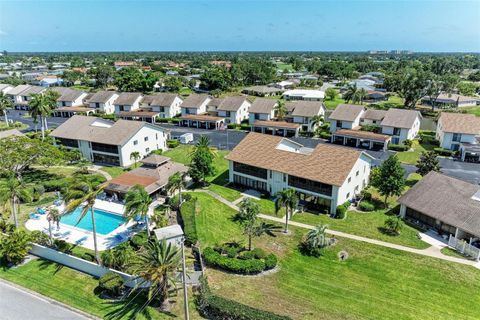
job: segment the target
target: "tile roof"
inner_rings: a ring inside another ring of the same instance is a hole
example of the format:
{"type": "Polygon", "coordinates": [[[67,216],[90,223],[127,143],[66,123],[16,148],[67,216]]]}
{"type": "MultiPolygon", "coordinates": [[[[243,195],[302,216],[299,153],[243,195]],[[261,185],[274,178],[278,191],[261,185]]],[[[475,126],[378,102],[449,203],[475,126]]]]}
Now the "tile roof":
{"type": "Polygon", "coordinates": [[[212,106],[216,107],[220,106],[220,105],[223,101],[223,99],[219,98],[215,98],[211,99],[208,103],[208,106],[212,106]]]}
{"type": "Polygon", "coordinates": [[[367,109],[363,115],[362,118],[363,119],[373,120],[378,121],[382,120],[385,116],[387,112],[388,111],[383,110],[371,109],[367,109]]]}
{"type": "Polygon", "coordinates": [[[353,137],[363,139],[382,141],[387,141],[391,139],[391,136],[367,131],[356,130],[346,129],[339,129],[332,134],[335,135],[353,137]]]}
{"type": "Polygon", "coordinates": [[[291,140],[277,136],[262,134],[251,132],[234,148],[226,158],[229,160],[246,164],[266,169],[273,170],[331,185],[340,186],[344,183],[353,167],[363,152],[350,148],[342,147],[321,143],[316,146],[310,154],[298,153],[277,149],[277,146],[283,141],[291,141],[291,140]]]}
{"type": "Polygon", "coordinates": [[[58,93],[60,96],[64,94],[65,93],[69,92],[71,89],[72,91],[72,89],[65,87],[55,87],[47,89],[58,93]]]}
{"type": "Polygon", "coordinates": [[[143,95],[141,93],[133,92],[121,92],[123,93],[119,93],[119,96],[114,102],[115,105],[133,105],[136,100],[143,95]]]}
{"type": "MultiPolygon", "coordinates": [[[[114,122],[91,116],[85,116],[75,115],[55,129],[51,134],[52,137],[88,141],[116,145],[122,145],[130,139],[144,126],[151,126],[153,125],[140,121],[119,120],[114,122]]],[[[164,130],[164,129],[158,126],[158,130],[164,130]]]]}
{"type": "Polygon", "coordinates": [[[355,121],[355,119],[361,115],[361,114],[365,109],[365,107],[360,105],[346,104],[339,104],[329,117],[329,119],[343,121],[355,121]]]}
{"type": "Polygon", "coordinates": [[[205,94],[190,94],[183,102],[181,106],[183,108],[199,108],[206,100],[210,100],[212,98],[211,97],[205,94]]]}
{"type": "Polygon", "coordinates": [[[88,101],[90,103],[105,103],[114,95],[118,93],[114,91],[113,91],[98,91],[91,96],[88,101]]]}
{"type": "Polygon", "coordinates": [[[165,156],[154,154],[152,154],[139,161],[144,164],[157,166],[169,161],[170,161],[170,158],[165,156]]]}
{"type": "Polygon", "coordinates": [[[408,128],[406,129],[412,128],[414,123],[417,118],[422,118],[422,117],[419,111],[402,109],[390,108],[387,112],[384,118],[381,123],[381,126],[395,127],[400,128],[408,128]]]}
{"type": "Polygon", "coordinates": [[[218,106],[217,110],[228,111],[238,111],[243,104],[247,100],[245,96],[232,96],[224,98],[220,105],[218,106]]]}
{"type": "Polygon", "coordinates": [[[292,116],[307,117],[311,117],[322,114],[322,110],[324,110],[323,103],[320,101],[290,101],[285,103],[285,105],[290,112],[292,116]]]}
{"type": "Polygon", "coordinates": [[[256,113],[260,113],[269,114],[274,109],[277,104],[277,100],[265,98],[256,98],[251,105],[250,109],[249,107],[249,112],[256,113]]]}
{"type": "Polygon", "coordinates": [[[398,200],[398,202],[417,211],[480,237],[480,202],[471,198],[480,190],[480,186],[435,172],[430,172],[403,195],[398,200]]]}
{"type": "Polygon", "coordinates": [[[119,113],[120,116],[125,117],[138,116],[142,116],[153,117],[159,115],[159,112],[156,112],[148,110],[138,109],[139,110],[129,111],[124,111],[119,113]]]}
{"type": "Polygon", "coordinates": [[[470,114],[450,113],[446,112],[442,112],[439,119],[439,123],[441,123],[442,131],[447,132],[453,133],[476,134],[474,135],[480,134],[480,117],[470,114]]]}

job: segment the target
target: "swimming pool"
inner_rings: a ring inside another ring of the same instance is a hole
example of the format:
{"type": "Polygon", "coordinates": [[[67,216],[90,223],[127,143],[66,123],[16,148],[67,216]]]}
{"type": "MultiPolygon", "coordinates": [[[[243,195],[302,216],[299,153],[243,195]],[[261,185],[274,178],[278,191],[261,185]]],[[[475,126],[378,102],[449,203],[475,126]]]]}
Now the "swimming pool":
{"type": "MultiPolygon", "coordinates": [[[[101,235],[105,235],[111,232],[127,221],[123,216],[118,215],[99,209],[95,208],[94,213],[95,216],[96,232],[101,235]]],[[[70,214],[63,216],[60,221],[61,223],[65,224],[89,231],[93,231],[92,224],[91,214],[91,210],[89,210],[82,220],[77,224],[82,208],[79,207],[70,214]]]]}

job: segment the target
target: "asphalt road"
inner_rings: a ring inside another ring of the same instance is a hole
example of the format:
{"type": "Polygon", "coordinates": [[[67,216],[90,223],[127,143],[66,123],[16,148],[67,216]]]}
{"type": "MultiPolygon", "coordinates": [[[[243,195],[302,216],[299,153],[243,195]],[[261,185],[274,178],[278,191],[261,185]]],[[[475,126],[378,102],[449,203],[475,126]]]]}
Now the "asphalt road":
{"type": "Polygon", "coordinates": [[[4,282],[0,281],[0,319],[5,320],[58,320],[62,319],[75,320],[82,320],[91,319],[65,308],[60,305],[49,301],[12,286],[4,282]]]}

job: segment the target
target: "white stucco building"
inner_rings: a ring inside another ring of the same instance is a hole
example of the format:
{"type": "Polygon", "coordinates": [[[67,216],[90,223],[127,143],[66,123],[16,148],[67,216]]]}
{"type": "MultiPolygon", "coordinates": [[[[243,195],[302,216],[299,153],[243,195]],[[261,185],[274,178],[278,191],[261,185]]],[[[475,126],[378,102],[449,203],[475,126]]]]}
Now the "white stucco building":
{"type": "Polygon", "coordinates": [[[253,125],[257,120],[266,121],[271,121],[274,117],[274,112],[275,108],[278,104],[276,100],[272,99],[264,98],[256,98],[251,105],[249,109],[249,124],[253,125]]]}
{"type": "Polygon", "coordinates": [[[243,96],[232,96],[224,98],[216,109],[217,115],[219,117],[225,118],[225,122],[228,124],[232,123],[236,124],[240,124],[244,120],[248,120],[249,110],[251,103],[243,96]]]}
{"type": "Polygon", "coordinates": [[[89,98],[87,102],[89,107],[95,109],[97,113],[112,114],[116,111],[115,110],[114,102],[119,96],[118,92],[113,91],[100,91],[95,93],[89,98]]]}
{"type": "Polygon", "coordinates": [[[78,149],[86,159],[95,163],[107,165],[127,167],[134,163],[134,160],[129,158],[132,152],[139,152],[142,158],[148,155],[154,150],[160,149],[167,150],[166,141],[170,133],[166,129],[145,122],[121,120],[114,122],[95,117],[79,116],[77,115],[72,117],[54,130],[51,134],[56,140],[56,144],[71,148],[78,149]]]}
{"type": "Polygon", "coordinates": [[[119,95],[115,101],[114,102],[115,114],[121,114],[121,112],[129,112],[137,110],[140,108],[140,101],[141,101],[143,97],[141,93],[133,92],[122,92],[124,93],[119,93],[119,95]]]}
{"type": "Polygon", "coordinates": [[[323,101],[325,94],[324,92],[320,90],[298,89],[292,89],[294,90],[289,90],[285,92],[282,94],[285,99],[285,100],[289,101],[294,100],[317,101],[323,101]]]}
{"type": "Polygon", "coordinates": [[[320,208],[334,214],[338,205],[342,204],[358,195],[368,183],[372,158],[364,152],[352,149],[325,144],[318,144],[313,150],[286,138],[276,136],[253,133],[247,135],[233,150],[227,157],[229,161],[229,182],[266,192],[273,195],[286,188],[294,188],[299,194],[302,206],[320,208]]]}

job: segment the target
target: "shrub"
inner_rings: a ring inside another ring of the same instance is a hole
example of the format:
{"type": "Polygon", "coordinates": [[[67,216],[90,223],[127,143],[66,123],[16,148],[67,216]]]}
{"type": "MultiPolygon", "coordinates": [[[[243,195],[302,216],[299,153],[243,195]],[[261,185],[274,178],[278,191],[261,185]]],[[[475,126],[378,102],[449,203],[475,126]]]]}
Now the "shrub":
{"type": "Polygon", "coordinates": [[[256,259],[265,259],[265,258],[267,255],[263,249],[259,248],[255,248],[252,250],[251,251],[256,259]]]}
{"type": "Polygon", "coordinates": [[[373,196],[372,197],[372,192],[368,190],[364,189],[365,190],[362,190],[363,201],[364,200],[370,201],[371,200],[373,196]]]}
{"type": "Polygon", "coordinates": [[[434,152],[437,154],[444,156],[453,156],[455,153],[455,151],[442,148],[434,148],[434,152]]]}
{"type": "Polygon", "coordinates": [[[246,260],[255,259],[255,255],[253,251],[245,251],[241,252],[238,256],[239,259],[246,260]]]}
{"type": "Polygon", "coordinates": [[[409,147],[405,145],[395,144],[389,144],[388,146],[388,150],[398,151],[401,152],[406,151],[410,148],[409,147]]]}
{"type": "Polygon", "coordinates": [[[8,263],[16,265],[22,262],[27,254],[31,247],[30,240],[30,235],[23,230],[17,229],[9,235],[5,235],[1,236],[0,241],[0,254],[2,258],[8,263]]]}
{"type": "Polygon", "coordinates": [[[234,258],[230,258],[222,255],[210,247],[206,247],[203,252],[204,259],[207,264],[222,269],[236,273],[243,274],[253,274],[262,272],[266,267],[264,260],[255,259],[245,260],[234,258]]]}
{"type": "Polygon", "coordinates": [[[264,260],[265,264],[265,270],[270,270],[276,267],[278,261],[277,257],[273,254],[270,254],[266,256],[264,260]]]}
{"type": "Polygon", "coordinates": [[[40,245],[44,246],[48,246],[50,244],[50,240],[49,236],[45,233],[41,231],[37,230],[33,230],[30,235],[33,242],[40,245]]]}
{"type": "Polygon", "coordinates": [[[3,219],[0,219],[0,231],[4,233],[8,234],[12,233],[16,229],[15,224],[9,222],[7,221],[9,220],[1,218],[3,219]]]}
{"type": "Polygon", "coordinates": [[[155,120],[156,122],[161,123],[167,123],[172,120],[170,119],[172,118],[165,118],[157,117],[155,120]]]}
{"type": "Polygon", "coordinates": [[[198,239],[196,228],[196,216],[195,218],[197,202],[196,199],[190,199],[190,200],[183,202],[180,209],[180,214],[183,228],[185,235],[185,243],[188,245],[193,245],[197,243],[198,239]]]}
{"type": "Polygon", "coordinates": [[[350,206],[350,202],[348,201],[341,205],[337,206],[336,211],[336,216],[334,216],[338,219],[343,219],[346,217],[346,213],[348,209],[350,206]]]}
{"type": "Polygon", "coordinates": [[[245,131],[249,131],[251,130],[251,126],[248,124],[241,124],[240,129],[245,131]]]}
{"type": "Polygon", "coordinates": [[[134,235],[130,240],[131,245],[136,249],[140,249],[142,247],[146,244],[148,240],[147,233],[145,230],[134,235]]]}
{"type": "Polygon", "coordinates": [[[412,147],[413,143],[413,141],[409,139],[405,139],[407,140],[404,140],[403,144],[410,149],[412,147]]]}
{"type": "Polygon", "coordinates": [[[162,149],[156,149],[158,150],[153,150],[151,153],[151,154],[160,155],[164,152],[163,151],[162,149]]]}
{"type": "Polygon", "coordinates": [[[319,136],[320,138],[330,140],[331,138],[331,134],[329,132],[325,132],[323,131],[319,133],[319,136]]]}
{"type": "Polygon", "coordinates": [[[210,291],[208,284],[205,278],[201,278],[200,294],[197,297],[197,303],[200,314],[207,319],[216,320],[288,320],[292,319],[286,316],[282,316],[266,311],[261,310],[242,304],[238,302],[214,295],[210,291]]]}
{"type": "Polygon", "coordinates": [[[43,182],[43,186],[44,186],[46,192],[60,191],[67,187],[68,183],[68,180],[64,178],[65,179],[60,179],[50,180],[43,182]]]}
{"type": "Polygon", "coordinates": [[[118,274],[113,272],[107,272],[99,278],[99,287],[103,290],[114,296],[116,296],[120,295],[122,290],[124,286],[124,281],[122,277],[118,274]]]}
{"type": "Polygon", "coordinates": [[[169,122],[173,124],[179,124],[181,120],[182,119],[176,118],[172,118],[169,122]]]}
{"type": "Polygon", "coordinates": [[[167,147],[169,148],[173,148],[177,147],[180,143],[178,140],[167,140],[167,147]]]}
{"type": "Polygon", "coordinates": [[[227,128],[230,129],[235,129],[239,126],[238,125],[234,123],[231,123],[227,125],[227,128]]]}
{"type": "Polygon", "coordinates": [[[56,239],[54,241],[54,245],[59,252],[70,254],[73,246],[64,240],[56,239]]]}
{"type": "Polygon", "coordinates": [[[359,203],[359,208],[360,210],[368,212],[376,210],[375,209],[375,205],[370,202],[366,200],[364,200],[359,203]]]}
{"type": "Polygon", "coordinates": [[[388,234],[396,235],[400,234],[400,233],[403,228],[404,224],[403,220],[399,217],[390,217],[385,220],[385,222],[384,227],[388,234]]]}

